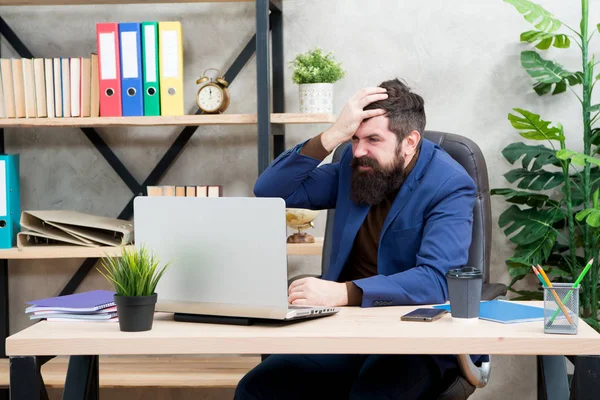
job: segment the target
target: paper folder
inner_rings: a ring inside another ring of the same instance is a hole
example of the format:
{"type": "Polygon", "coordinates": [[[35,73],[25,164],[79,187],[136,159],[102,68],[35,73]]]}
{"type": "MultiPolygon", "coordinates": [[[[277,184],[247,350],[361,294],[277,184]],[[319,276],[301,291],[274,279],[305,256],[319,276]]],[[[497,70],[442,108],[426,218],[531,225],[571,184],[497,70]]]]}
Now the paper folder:
{"type": "Polygon", "coordinates": [[[141,23],[119,23],[121,72],[122,104],[122,116],[144,116],[143,101],[142,68],[141,39],[141,23]]]}
{"type": "Polygon", "coordinates": [[[183,70],[183,55],[182,26],[179,21],[158,22],[159,38],[159,61],[160,83],[160,95],[161,115],[174,116],[184,115],[183,70]]]}
{"type": "Polygon", "coordinates": [[[121,91],[121,81],[118,26],[118,23],[97,23],[97,43],[99,78],[100,117],[111,116],[122,116],[121,91]]]}
{"type": "Polygon", "coordinates": [[[104,245],[109,246],[116,246],[133,243],[134,227],[132,222],[124,220],[93,215],[67,210],[35,210],[33,211],[23,211],[20,220],[23,230],[19,234],[18,247],[41,245],[70,244],[95,247],[104,245]]]}
{"type": "Polygon", "coordinates": [[[161,116],[160,103],[159,68],[158,57],[158,22],[141,22],[142,36],[142,48],[143,70],[144,109],[144,115],[149,116],[161,116]]]}
{"type": "Polygon", "coordinates": [[[0,248],[8,249],[14,247],[16,242],[16,236],[20,230],[19,217],[20,219],[20,191],[19,168],[20,158],[18,154],[4,154],[0,156],[0,248]]]}

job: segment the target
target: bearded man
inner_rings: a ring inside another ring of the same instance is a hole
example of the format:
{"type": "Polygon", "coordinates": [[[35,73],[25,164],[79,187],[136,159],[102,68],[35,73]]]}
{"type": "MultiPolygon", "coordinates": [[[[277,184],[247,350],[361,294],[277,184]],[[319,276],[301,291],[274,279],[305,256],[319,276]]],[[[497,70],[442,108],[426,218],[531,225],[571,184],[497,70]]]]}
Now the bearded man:
{"type": "MultiPolygon", "coordinates": [[[[473,210],[476,188],[468,173],[439,146],[423,138],[426,120],[423,98],[397,79],[391,79],[376,87],[362,89],[346,103],[337,121],[330,129],[284,152],[261,174],[254,187],[256,197],[282,197],[288,207],[315,209],[336,209],[329,269],[323,277],[298,279],[289,285],[289,302],[291,306],[317,305],[371,307],[444,303],[448,298],[446,271],[466,265],[472,234],[473,210]],[[346,146],[338,163],[323,163],[324,159],[340,144],[346,146]]],[[[454,355],[307,355],[271,355],[246,375],[237,386],[235,399],[380,399],[435,399],[460,372],[454,355]]]]}

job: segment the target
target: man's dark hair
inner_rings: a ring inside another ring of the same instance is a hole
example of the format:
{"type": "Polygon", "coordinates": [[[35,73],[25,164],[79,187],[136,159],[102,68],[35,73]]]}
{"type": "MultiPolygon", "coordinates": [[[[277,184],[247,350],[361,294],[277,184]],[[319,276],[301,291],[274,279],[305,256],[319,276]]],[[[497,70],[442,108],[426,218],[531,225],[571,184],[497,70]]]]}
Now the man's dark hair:
{"type": "Polygon", "coordinates": [[[387,89],[388,98],[383,100],[377,101],[366,106],[364,110],[375,109],[384,109],[389,120],[389,130],[397,134],[398,144],[404,139],[407,134],[414,130],[418,131],[422,137],[426,123],[426,117],[424,107],[424,101],[421,96],[411,91],[409,87],[398,79],[393,79],[382,82],[379,86],[387,89]]]}

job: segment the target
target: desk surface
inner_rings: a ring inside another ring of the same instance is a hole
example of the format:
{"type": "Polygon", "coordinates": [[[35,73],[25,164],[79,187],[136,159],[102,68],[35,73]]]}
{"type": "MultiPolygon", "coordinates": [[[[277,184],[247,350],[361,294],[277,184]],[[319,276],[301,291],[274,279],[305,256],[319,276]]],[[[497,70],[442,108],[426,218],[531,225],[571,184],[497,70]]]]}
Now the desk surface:
{"type": "Polygon", "coordinates": [[[578,335],[543,334],[543,322],[503,324],[481,320],[466,323],[454,321],[449,314],[434,322],[402,322],[399,317],[416,306],[367,308],[351,307],[341,309],[339,314],[282,326],[266,325],[240,326],[174,322],[171,314],[156,313],[153,330],[144,332],[120,332],[118,323],[70,322],[40,322],[6,339],[6,353],[10,356],[91,354],[96,355],[177,354],[346,353],[379,354],[501,354],[524,355],[600,355],[600,335],[581,320],[578,335]]]}

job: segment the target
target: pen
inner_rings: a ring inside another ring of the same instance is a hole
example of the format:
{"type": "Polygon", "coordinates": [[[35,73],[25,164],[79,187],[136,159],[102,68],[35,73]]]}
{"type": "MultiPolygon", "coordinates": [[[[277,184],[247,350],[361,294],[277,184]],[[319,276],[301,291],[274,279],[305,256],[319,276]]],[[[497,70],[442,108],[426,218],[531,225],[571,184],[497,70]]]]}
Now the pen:
{"type": "MultiPolygon", "coordinates": [[[[561,302],[559,297],[554,289],[552,289],[551,292],[553,295],[558,305],[564,314],[571,325],[575,324],[574,323],[563,303],[564,302],[561,302]]],[[[546,288],[547,287],[552,288],[552,285],[546,274],[542,267],[538,265],[537,267],[539,271],[539,274],[545,283],[546,288]]],[[[534,266],[534,270],[535,272],[535,268],[534,266]]]]}
{"type": "MultiPolygon", "coordinates": [[[[592,258],[587,264],[574,283],[572,287],[573,288],[577,288],[580,284],[583,279],[590,268],[592,264],[594,259],[592,258]]],[[[555,314],[552,316],[548,323],[548,325],[552,323],[557,316],[558,314],[558,310],[556,310],[555,314]]],[[[562,301],[564,302],[568,301],[573,291],[569,291],[569,292],[562,301]]]]}

